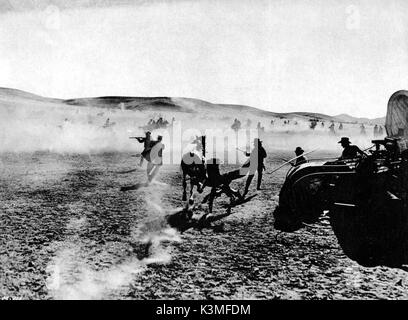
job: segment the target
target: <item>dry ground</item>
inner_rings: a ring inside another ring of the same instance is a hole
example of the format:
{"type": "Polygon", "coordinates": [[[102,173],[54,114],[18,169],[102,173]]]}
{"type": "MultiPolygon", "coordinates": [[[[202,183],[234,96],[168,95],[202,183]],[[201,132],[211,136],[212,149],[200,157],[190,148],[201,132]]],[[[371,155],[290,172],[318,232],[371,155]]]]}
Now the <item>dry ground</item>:
{"type": "MultiPolygon", "coordinates": [[[[49,153],[1,154],[0,215],[0,297],[31,299],[74,298],[155,299],[408,299],[408,278],[405,271],[385,267],[365,268],[358,265],[343,254],[330,227],[323,223],[316,228],[307,228],[291,234],[279,233],[273,227],[273,212],[278,200],[278,194],[286,172],[285,168],[273,175],[265,174],[263,188],[253,200],[233,209],[233,213],[214,229],[190,230],[180,235],[157,224],[145,222],[159,221],[163,210],[181,206],[181,177],[177,166],[163,166],[158,178],[159,183],[137,191],[121,192],[119,187],[144,180],[145,171],[139,168],[135,173],[122,174],[117,172],[134,168],[137,160],[128,153],[119,153],[92,155],[61,155],[49,153]],[[146,258],[143,252],[146,248],[142,244],[146,236],[154,243],[146,258]]],[[[276,153],[268,158],[266,170],[270,171],[281,163],[278,157],[290,157],[290,154],[276,153]]],[[[222,205],[227,199],[216,199],[215,212],[224,212],[222,205]]],[[[242,188],[243,180],[236,183],[242,188]]],[[[255,193],[254,180],[251,193],[255,193]]]]}

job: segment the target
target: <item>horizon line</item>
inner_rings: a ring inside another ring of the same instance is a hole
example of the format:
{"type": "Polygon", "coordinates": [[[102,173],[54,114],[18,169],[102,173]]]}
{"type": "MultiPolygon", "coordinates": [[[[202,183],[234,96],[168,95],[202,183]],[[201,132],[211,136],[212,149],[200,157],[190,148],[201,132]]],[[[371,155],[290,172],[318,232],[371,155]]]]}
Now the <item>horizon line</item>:
{"type": "Polygon", "coordinates": [[[366,117],[355,116],[350,114],[345,113],[341,113],[334,115],[325,114],[320,112],[310,111],[297,111],[283,112],[279,112],[268,110],[261,108],[248,105],[230,103],[226,103],[212,102],[208,100],[190,97],[172,96],[140,96],[118,95],[111,95],[91,96],[70,98],[66,99],[64,98],[60,98],[45,96],[35,93],[17,88],[5,87],[0,86],[0,90],[12,90],[17,91],[42,98],[44,99],[65,101],[74,100],[87,99],[110,98],[151,98],[184,99],[197,100],[201,101],[215,105],[220,105],[237,106],[251,108],[256,109],[260,111],[268,112],[278,114],[292,114],[307,113],[324,115],[330,117],[347,116],[358,119],[363,119],[374,120],[379,119],[387,117],[386,116],[370,118],[366,117]]]}

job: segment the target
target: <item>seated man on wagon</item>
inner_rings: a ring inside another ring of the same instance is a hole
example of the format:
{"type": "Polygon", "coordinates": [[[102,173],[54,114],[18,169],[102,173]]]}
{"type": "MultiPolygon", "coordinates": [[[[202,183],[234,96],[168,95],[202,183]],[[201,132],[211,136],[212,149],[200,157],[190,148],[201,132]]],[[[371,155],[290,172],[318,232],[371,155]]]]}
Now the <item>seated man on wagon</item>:
{"type": "Polygon", "coordinates": [[[295,162],[294,164],[291,163],[292,165],[296,167],[301,165],[302,164],[307,163],[308,161],[304,155],[304,151],[301,147],[297,147],[295,150],[296,157],[295,162]]]}
{"type": "Polygon", "coordinates": [[[338,160],[354,159],[358,157],[359,155],[362,156],[366,156],[366,154],[356,146],[351,144],[351,143],[348,137],[342,137],[340,141],[339,142],[344,149],[341,156],[338,160]]]}

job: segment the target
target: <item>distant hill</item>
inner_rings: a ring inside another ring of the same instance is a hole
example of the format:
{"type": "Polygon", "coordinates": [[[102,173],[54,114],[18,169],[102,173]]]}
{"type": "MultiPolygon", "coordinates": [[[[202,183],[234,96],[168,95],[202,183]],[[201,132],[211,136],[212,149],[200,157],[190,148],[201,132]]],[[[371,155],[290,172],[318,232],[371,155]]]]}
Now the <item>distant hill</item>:
{"type": "Polygon", "coordinates": [[[380,124],[385,124],[385,117],[377,118],[373,119],[363,118],[359,118],[353,117],[349,115],[345,114],[341,114],[333,117],[337,119],[340,121],[352,123],[361,123],[380,124]]]}
{"type": "Polygon", "coordinates": [[[17,99],[33,100],[37,101],[50,103],[48,102],[54,102],[58,103],[62,101],[63,100],[58,99],[48,98],[43,97],[23,91],[17,89],[7,88],[0,87],[0,98],[7,99],[7,100],[12,99],[14,100],[17,99]]]}
{"type": "Polygon", "coordinates": [[[202,100],[190,98],[160,97],[134,97],[114,96],[98,97],[67,99],[68,100],[43,97],[20,90],[0,87],[0,101],[26,100],[33,100],[39,102],[68,105],[66,106],[80,106],[117,109],[144,111],[167,111],[191,113],[197,113],[210,112],[214,114],[226,115],[233,118],[239,118],[243,113],[250,114],[254,116],[275,118],[290,119],[298,118],[307,120],[314,119],[321,121],[328,121],[354,123],[385,124],[385,117],[376,119],[360,118],[355,117],[345,114],[334,116],[318,113],[308,112],[296,112],[282,113],[267,111],[244,105],[222,104],[215,104],[202,100]]]}

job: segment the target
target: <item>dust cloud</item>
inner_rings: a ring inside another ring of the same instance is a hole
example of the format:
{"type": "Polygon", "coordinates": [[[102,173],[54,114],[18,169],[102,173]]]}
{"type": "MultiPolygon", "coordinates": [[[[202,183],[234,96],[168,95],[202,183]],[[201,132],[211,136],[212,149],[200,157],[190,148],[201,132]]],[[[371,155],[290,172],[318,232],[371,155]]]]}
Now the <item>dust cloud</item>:
{"type": "Polygon", "coordinates": [[[241,113],[232,114],[231,110],[216,110],[212,112],[173,112],[170,107],[168,111],[154,111],[154,107],[144,109],[126,110],[121,104],[114,108],[69,105],[56,102],[48,102],[19,99],[9,100],[2,98],[0,102],[0,152],[37,152],[70,153],[141,152],[144,146],[129,137],[144,136],[149,119],[157,119],[161,117],[170,122],[174,116],[175,124],[164,129],[153,130],[153,139],[162,134],[165,146],[164,163],[179,163],[183,154],[192,148],[191,142],[196,136],[207,135],[206,156],[220,158],[230,163],[242,163],[244,156],[242,152],[237,152],[237,148],[243,151],[249,151],[252,147],[253,138],[260,136],[267,150],[294,150],[298,145],[306,151],[317,149],[342,152],[338,142],[341,136],[347,136],[362,149],[370,147],[373,137],[373,124],[365,124],[365,133],[361,133],[361,123],[342,123],[343,129],[339,129],[340,122],[333,122],[334,130],[329,129],[331,122],[322,120],[318,121],[314,129],[311,129],[311,119],[307,117],[288,116],[284,117],[270,117],[251,115],[248,111],[248,116],[240,118],[242,125],[238,132],[231,129],[235,115],[238,119],[241,113]]]}
{"type": "MultiPolygon", "coordinates": [[[[165,211],[162,206],[161,199],[165,185],[161,183],[153,183],[144,192],[145,203],[148,209],[148,220],[133,226],[128,243],[134,244],[138,251],[130,256],[124,256],[120,262],[97,271],[89,261],[92,254],[84,245],[79,235],[81,230],[87,227],[86,218],[72,219],[66,226],[68,236],[64,242],[54,243],[50,248],[55,250],[55,255],[46,268],[48,274],[47,285],[48,291],[54,299],[68,300],[75,299],[83,300],[96,299],[108,299],[110,294],[118,290],[125,289],[141,274],[147,269],[149,265],[158,264],[162,265],[170,263],[172,256],[172,249],[171,244],[181,241],[179,233],[167,225],[164,215],[165,211]]],[[[109,244],[106,244],[104,250],[92,259],[103,261],[108,255],[109,244]]]]}

